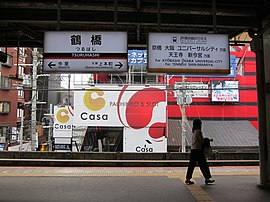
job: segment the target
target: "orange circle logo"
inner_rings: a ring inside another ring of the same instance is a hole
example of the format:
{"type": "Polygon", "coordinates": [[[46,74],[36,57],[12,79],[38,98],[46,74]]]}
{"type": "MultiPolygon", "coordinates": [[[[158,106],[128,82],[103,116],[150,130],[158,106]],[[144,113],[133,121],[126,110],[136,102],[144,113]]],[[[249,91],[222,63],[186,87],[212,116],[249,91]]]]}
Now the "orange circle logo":
{"type": "Polygon", "coordinates": [[[70,120],[69,119],[68,113],[69,113],[67,109],[61,109],[57,112],[56,116],[57,120],[62,123],[66,123],[70,120]]]}
{"type": "Polygon", "coordinates": [[[97,111],[101,109],[105,106],[105,101],[102,97],[104,94],[105,93],[98,88],[95,88],[91,90],[86,92],[83,99],[85,106],[89,109],[93,111],[97,111]],[[99,97],[95,98],[93,98],[93,94],[94,96],[95,94],[99,97]]]}

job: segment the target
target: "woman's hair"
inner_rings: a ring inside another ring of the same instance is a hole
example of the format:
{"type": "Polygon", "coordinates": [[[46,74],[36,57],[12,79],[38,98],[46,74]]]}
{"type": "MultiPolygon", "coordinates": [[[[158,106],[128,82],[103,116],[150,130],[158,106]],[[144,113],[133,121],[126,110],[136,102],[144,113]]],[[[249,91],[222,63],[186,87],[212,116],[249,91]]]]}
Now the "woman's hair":
{"type": "Polygon", "coordinates": [[[201,130],[202,121],[200,119],[196,119],[193,121],[193,125],[192,132],[193,132],[198,129],[201,130]]]}

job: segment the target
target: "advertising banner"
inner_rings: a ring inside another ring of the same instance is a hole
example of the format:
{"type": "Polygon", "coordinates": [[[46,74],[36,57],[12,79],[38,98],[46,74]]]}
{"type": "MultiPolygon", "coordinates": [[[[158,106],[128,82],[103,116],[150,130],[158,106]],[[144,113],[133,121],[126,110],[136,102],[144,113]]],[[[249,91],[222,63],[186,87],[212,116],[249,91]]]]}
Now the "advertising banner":
{"type": "Polygon", "coordinates": [[[53,136],[54,138],[59,137],[63,138],[63,137],[67,138],[71,138],[72,137],[73,119],[73,108],[70,106],[54,106],[54,117],[53,132],[53,136]]]}
{"type": "Polygon", "coordinates": [[[216,34],[202,34],[180,33],[149,33],[148,40],[148,72],[165,73],[197,74],[213,74],[228,75],[230,72],[229,45],[228,35],[216,34]]]}
{"type": "Polygon", "coordinates": [[[146,66],[147,64],[147,51],[145,50],[128,50],[128,64],[131,65],[142,65],[146,66]]]}
{"type": "Polygon", "coordinates": [[[125,128],[125,142],[123,150],[125,152],[148,153],[154,153],[152,152],[158,153],[167,152],[167,138],[165,134],[166,132],[166,128],[164,127],[155,127],[153,128],[143,128],[138,130],[134,130],[131,128],[125,128]],[[161,132],[156,134],[162,134],[154,138],[149,135],[149,132],[151,135],[151,130],[156,130],[161,132]]]}
{"type": "Polygon", "coordinates": [[[187,94],[190,95],[192,96],[190,97],[197,98],[208,98],[209,96],[208,84],[197,82],[188,82],[187,84],[186,82],[187,94]]]}
{"type": "Polygon", "coordinates": [[[75,91],[74,96],[74,126],[101,126],[124,127],[124,139],[123,152],[167,152],[167,147],[166,127],[167,121],[167,100],[165,86],[151,86],[147,87],[143,86],[131,86],[127,85],[121,86],[98,86],[82,91],[75,91]],[[147,146],[151,144],[151,148],[147,146]]]}
{"type": "Polygon", "coordinates": [[[212,90],[211,97],[213,102],[239,102],[239,81],[212,81],[211,86],[212,90]]]}
{"type": "MultiPolygon", "coordinates": [[[[199,82],[175,82],[175,87],[181,91],[185,91],[186,95],[191,96],[193,98],[208,98],[209,96],[209,91],[208,89],[209,87],[207,83],[199,82]]],[[[177,97],[176,94],[175,97],[177,97]]],[[[177,92],[176,90],[175,93],[177,92]]]]}

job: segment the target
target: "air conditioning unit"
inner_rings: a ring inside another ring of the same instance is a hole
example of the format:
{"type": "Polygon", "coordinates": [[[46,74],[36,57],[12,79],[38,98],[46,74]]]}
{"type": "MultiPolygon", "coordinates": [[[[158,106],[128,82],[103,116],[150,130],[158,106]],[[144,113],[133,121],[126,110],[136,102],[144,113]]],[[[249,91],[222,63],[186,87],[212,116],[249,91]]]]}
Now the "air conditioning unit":
{"type": "Polygon", "coordinates": [[[0,143],[6,143],[6,138],[4,137],[0,137],[0,143]]]}

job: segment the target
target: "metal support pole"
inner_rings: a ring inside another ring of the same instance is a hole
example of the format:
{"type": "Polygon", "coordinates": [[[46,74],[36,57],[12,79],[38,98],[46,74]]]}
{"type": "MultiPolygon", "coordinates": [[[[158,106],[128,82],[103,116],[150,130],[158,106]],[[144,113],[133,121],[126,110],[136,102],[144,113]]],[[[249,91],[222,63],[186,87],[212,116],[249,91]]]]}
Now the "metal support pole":
{"type": "Polygon", "coordinates": [[[258,101],[258,106],[259,128],[259,143],[260,165],[260,183],[258,186],[262,188],[269,189],[270,189],[270,175],[269,168],[270,170],[269,162],[269,158],[270,154],[269,149],[267,145],[269,140],[269,138],[267,138],[267,134],[266,111],[266,97],[265,76],[265,72],[264,68],[265,64],[264,62],[265,58],[264,59],[263,42],[263,38],[261,37],[259,38],[253,39],[251,44],[251,48],[256,54],[256,65],[257,85],[258,91],[257,89],[258,101]]]}
{"type": "Polygon", "coordinates": [[[157,20],[158,28],[158,32],[160,32],[161,20],[161,2],[160,1],[162,0],[158,0],[157,3],[157,11],[158,9],[157,16],[157,20]]]}
{"type": "Polygon", "coordinates": [[[71,105],[71,91],[70,93],[71,87],[70,89],[71,83],[71,74],[68,74],[68,105],[71,105]]]}
{"type": "Polygon", "coordinates": [[[181,123],[182,129],[182,134],[181,132],[182,140],[182,150],[181,148],[182,153],[185,153],[186,151],[186,141],[185,143],[186,137],[186,126],[185,121],[186,117],[185,108],[185,104],[183,104],[182,107],[182,125],[181,123]]]}
{"type": "Polygon", "coordinates": [[[58,0],[57,11],[57,31],[60,31],[61,29],[61,0],[58,0]]]}
{"type": "Polygon", "coordinates": [[[132,66],[130,69],[129,67],[128,74],[128,84],[131,84],[131,72],[132,66]]]}
{"type": "Polygon", "coordinates": [[[34,151],[36,150],[37,141],[36,134],[36,119],[37,101],[37,73],[38,57],[38,53],[37,48],[34,48],[33,55],[33,61],[32,78],[32,100],[31,119],[31,150],[34,151]]]}
{"type": "Polygon", "coordinates": [[[139,11],[141,7],[141,4],[140,0],[136,0],[136,10],[139,11]]]}
{"type": "Polygon", "coordinates": [[[19,151],[22,151],[22,146],[23,136],[23,132],[24,118],[24,110],[22,110],[21,119],[20,134],[20,144],[19,151]]]}
{"type": "Polygon", "coordinates": [[[217,27],[216,12],[216,0],[212,0],[212,5],[213,19],[213,31],[215,35],[217,32],[217,27]]]}
{"type": "Polygon", "coordinates": [[[182,134],[181,132],[182,140],[182,153],[185,153],[186,151],[186,122],[185,124],[186,120],[186,114],[185,110],[186,106],[186,89],[185,80],[185,76],[182,76],[182,99],[183,97],[182,112],[181,110],[182,114],[182,134]]]}
{"type": "MultiPolygon", "coordinates": [[[[50,117],[49,127],[48,136],[48,147],[49,151],[52,151],[52,133],[53,121],[53,117],[54,116],[50,117]]],[[[53,114],[53,106],[54,105],[50,104],[49,114],[53,114]]]]}
{"type": "Polygon", "coordinates": [[[117,11],[118,5],[118,0],[114,0],[114,30],[117,30],[117,26],[118,16],[118,9],[117,11]]]}
{"type": "Polygon", "coordinates": [[[140,26],[139,23],[136,27],[136,37],[137,35],[136,39],[137,37],[137,42],[140,42],[140,26]]]}

